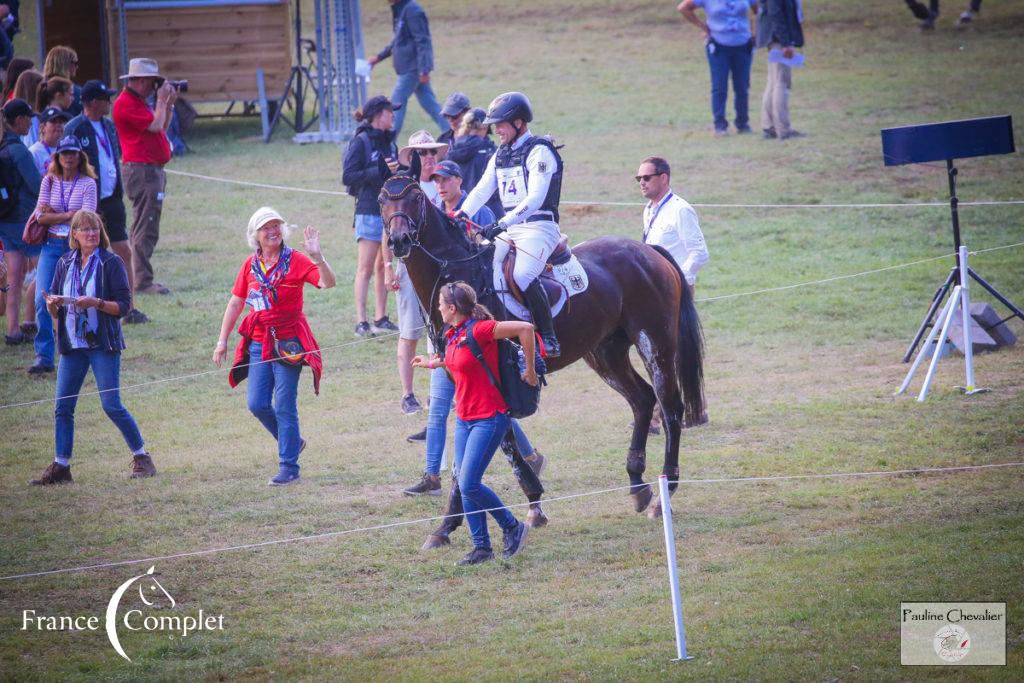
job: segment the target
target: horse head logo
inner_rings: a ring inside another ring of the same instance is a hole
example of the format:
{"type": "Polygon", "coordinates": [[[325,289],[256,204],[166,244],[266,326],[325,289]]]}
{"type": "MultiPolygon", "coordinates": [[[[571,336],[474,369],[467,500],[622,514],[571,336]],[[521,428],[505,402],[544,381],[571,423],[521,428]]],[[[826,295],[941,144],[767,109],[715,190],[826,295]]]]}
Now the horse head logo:
{"type": "Polygon", "coordinates": [[[169,607],[174,608],[176,604],[175,600],[159,582],[154,575],[155,564],[144,574],[133,577],[122,584],[115,590],[107,607],[105,619],[106,631],[109,639],[116,652],[126,660],[131,661],[120,644],[116,628],[117,612],[122,597],[133,584],[141,579],[147,579],[138,585],[139,596],[144,605],[151,607],[164,598],[169,601],[169,607]]]}

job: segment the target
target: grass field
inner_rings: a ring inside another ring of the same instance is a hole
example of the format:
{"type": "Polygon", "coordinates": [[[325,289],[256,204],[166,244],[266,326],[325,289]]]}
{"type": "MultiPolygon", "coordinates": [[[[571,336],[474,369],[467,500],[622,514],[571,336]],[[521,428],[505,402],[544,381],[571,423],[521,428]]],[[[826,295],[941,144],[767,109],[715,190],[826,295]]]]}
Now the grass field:
{"type": "MultiPolygon", "coordinates": [[[[466,570],[451,566],[471,545],[463,530],[448,551],[419,552],[428,524],[155,563],[161,582],[186,612],[224,613],[224,630],[181,638],[121,632],[131,665],[116,655],[103,632],[22,631],[22,612],[102,616],[113,590],[149,564],[0,582],[0,679],[39,680],[561,680],[1020,680],[1024,673],[1024,474],[1019,467],[957,474],[683,486],[674,501],[691,663],[676,663],[660,524],[634,514],[624,491],[549,504],[550,526],[534,533],[522,558],[466,570]],[[948,600],[1007,601],[1007,667],[947,669],[900,667],[899,602],[948,600]]],[[[207,371],[224,304],[245,251],[244,224],[256,206],[272,204],[294,223],[318,225],[341,287],[307,294],[307,314],[326,352],[321,396],[313,398],[308,375],[300,386],[300,415],[309,447],[302,457],[303,483],[283,490],[265,486],[276,467],[275,447],[221,372],[124,391],[161,474],[151,481],[128,481],[129,456],[93,395],[79,401],[73,486],[39,490],[26,485],[52,458],[52,403],[0,409],[0,575],[148,557],[412,520],[440,513],[440,502],[401,496],[422,468],[422,448],[403,441],[423,420],[401,416],[392,340],[353,343],[351,199],[248,188],[171,176],[156,267],[174,294],[138,302],[154,322],[126,329],[123,386],[207,371]]],[[[794,74],[793,120],[809,137],[787,142],[711,135],[707,68],[696,29],[683,24],[670,2],[528,0],[515,6],[427,0],[438,63],[433,82],[440,98],[459,88],[481,105],[506,89],[527,91],[537,109],[536,133],[552,132],[564,143],[566,200],[640,201],[633,175],[641,158],[657,152],[673,162],[673,188],[693,203],[833,203],[941,201],[947,183],[942,165],[883,168],[878,130],[888,126],[1023,111],[1024,1],[992,2],[969,32],[952,31],[959,4],[948,2],[935,35],[920,35],[902,2],[826,0],[807,4],[807,67],[794,74]]],[[[920,468],[1019,461],[1024,453],[1024,353],[1019,346],[975,359],[978,383],[992,392],[963,399],[952,386],[964,380],[960,359],[943,360],[927,403],[891,396],[907,368],[899,360],[951,259],[822,285],[702,303],[710,424],[683,434],[682,477],[708,478],[920,468]]],[[[951,253],[948,209],[904,209],[700,210],[712,260],[699,276],[698,299],[810,281],[951,253]]],[[[549,498],[624,485],[629,408],[588,369],[578,364],[551,377],[541,413],[526,423],[529,435],[551,462],[544,476],[549,498]]],[[[258,122],[202,121],[189,141],[195,152],[171,163],[179,171],[339,191],[341,154],[335,146],[294,146],[280,130],[271,145],[260,144],[258,122]]],[[[963,201],[1024,198],[1024,163],[1013,155],[963,161],[960,188],[963,201]]],[[[1024,206],[963,207],[964,241],[974,250],[1022,242],[1024,206]]],[[[567,207],[561,228],[576,242],[604,234],[640,235],[640,207],[567,207]]],[[[53,398],[53,378],[29,378],[30,349],[0,352],[1,404],[53,398]]],[[[1024,249],[980,253],[971,265],[1019,304],[1024,303],[1024,249]]],[[[391,28],[385,2],[363,6],[367,46],[384,45],[391,28]]],[[[522,501],[506,466],[497,461],[487,476],[508,503],[522,501]]],[[[755,129],[766,61],[757,54],[751,96],[755,129]]],[[[373,92],[390,92],[394,77],[387,63],[374,72],[373,92]]],[[[651,438],[648,477],[660,471],[662,438],[651,438]]],[[[413,103],[403,133],[428,125],[413,103]]]]}

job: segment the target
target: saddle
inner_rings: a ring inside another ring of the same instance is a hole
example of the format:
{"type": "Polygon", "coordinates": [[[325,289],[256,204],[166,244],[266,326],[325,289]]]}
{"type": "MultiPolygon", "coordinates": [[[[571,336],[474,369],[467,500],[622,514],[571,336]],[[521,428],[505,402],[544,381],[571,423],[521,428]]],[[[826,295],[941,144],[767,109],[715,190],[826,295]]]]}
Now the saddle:
{"type": "MultiPolygon", "coordinates": [[[[551,274],[553,266],[563,265],[571,259],[572,254],[567,235],[562,234],[557,245],[547,260],[545,267],[539,278],[541,285],[545,289],[549,302],[557,302],[565,288],[551,274]]],[[[514,241],[509,240],[510,247],[502,265],[502,271],[510,293],[519,303],[528,308],[524,295],[516,283],[513,275],[518,251],[514,241]]],[[[529,256],[525,258],[533,258],[529,256]]]]}

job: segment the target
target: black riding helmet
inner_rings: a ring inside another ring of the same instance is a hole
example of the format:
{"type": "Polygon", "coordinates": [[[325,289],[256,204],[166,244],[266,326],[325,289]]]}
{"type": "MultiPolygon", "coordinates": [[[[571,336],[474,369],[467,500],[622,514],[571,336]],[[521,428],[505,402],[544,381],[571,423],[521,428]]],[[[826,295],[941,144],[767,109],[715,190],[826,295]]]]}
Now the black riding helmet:
{"type": "Polygon", "coordinates": [[[487,115],[483,123],[489,125],[501,122],[511,122],[519,118],[527,123],[531,121],[533,117],[531,105],[526,95],[520,92],[508,92],[498,96],[491,102],[487,111],[487,115]]]}

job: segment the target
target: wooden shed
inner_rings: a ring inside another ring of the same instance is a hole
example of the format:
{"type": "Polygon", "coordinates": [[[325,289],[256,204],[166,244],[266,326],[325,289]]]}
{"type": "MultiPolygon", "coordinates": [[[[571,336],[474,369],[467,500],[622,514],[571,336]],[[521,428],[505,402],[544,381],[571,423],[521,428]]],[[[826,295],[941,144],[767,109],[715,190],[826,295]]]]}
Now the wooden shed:
{"type": "Polygon", "coordinates": [[[38,0],[40,47],[43,54],[53,45],[64,44],[73,47],[79,55],[78,81],[97,77],[112,85],[125,72],[129,57],[149,57],[158,61],[162,73],[173,80],[189,80],[188,100],[193,103],[246,101],[257,102],[262,99],[257,74],[262,69],[266,99],[276,100],[281,97],[290,73],[292,62],[288,0],[38,0]]]}

